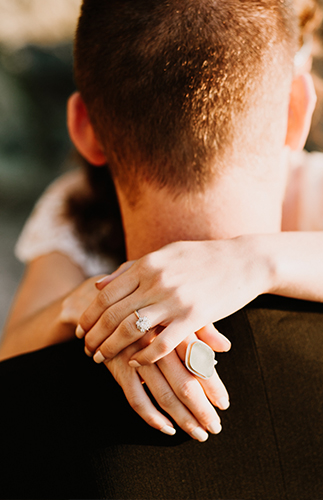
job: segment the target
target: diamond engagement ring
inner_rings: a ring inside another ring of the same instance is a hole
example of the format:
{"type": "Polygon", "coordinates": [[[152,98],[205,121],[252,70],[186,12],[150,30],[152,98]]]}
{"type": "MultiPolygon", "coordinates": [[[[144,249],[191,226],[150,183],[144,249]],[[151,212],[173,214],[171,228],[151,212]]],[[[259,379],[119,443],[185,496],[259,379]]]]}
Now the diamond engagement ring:
{"type": "Polygon", "coordinates": [[[151,323],[149,319],[145,316],[141,317],[138,312],[139,311],[135,310],[134,313],[138,319],[136,322],[136,326],[138,330],[142,333],[145,333],[150,330],[151,326],[151,323]]]}
{"type": "Polygon", "coordinates": [[[194,340],[187,346],[185,360],[185,364],[187,369],[196,376],[205,379],[209,379],[213,375],[214,371],[214,367],[217,363],[214,357],[214,352],[208,345],[203,342],[199,340],[194,340]]]}

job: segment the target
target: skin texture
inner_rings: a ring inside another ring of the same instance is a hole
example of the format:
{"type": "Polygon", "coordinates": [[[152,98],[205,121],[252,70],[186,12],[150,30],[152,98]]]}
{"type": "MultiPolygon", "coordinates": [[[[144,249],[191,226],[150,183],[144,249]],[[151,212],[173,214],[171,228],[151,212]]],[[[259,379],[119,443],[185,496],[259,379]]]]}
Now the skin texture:
{"type": "MultiPolygon", "coordinates": [[[[237,310],[261,293],[286,291],[286,279],[283,266],[279,266],[279,260],[288,262],[282,252],[276,261],[262,248],[258,255],[255,243],[252,250],[240,240],[238,261],[246,266],[232,273],[233,281],[242,274],[242,282],[247,284],[241,292],[240,283],[229,282],[226,263],[230,261],[230,268],[234,267],[236,246],[233,239],[224,249],[219,242],[192,244],[185,249],[179,245],[168,254],[165,249],[142,259],[128,271],[126,277],[105,288],[81,318],[80,327],[86,334],[85,340],[88,351],[94,352],[105,338],[116,332],[102,347],[101,356],[96,356],[95,360],[113,357],[118,351],[128,345],[129,339],[138,338],[131,316],[133,311],[140,308],[141,315],[147,315],[154,326],[159,324],[166,328],[158,337],[155,342],[134,359],[140,364],[152,363],[170,352],[192,331],[198,330],[207,324],[231,313],[225,309],[212,310],[212,305],[208,306],[208,296],[212,301],[220,289],[233,310],[237,310]],[[172,290],[181,291],[177,296],[172,290]],[[227,285],[231,292],[225,293],[227,285]],[[277,280],[277,269],[281,272],[277,280]],[[196,293],[196,282],[200,285],[196,293]],[[259,261],[262,271],[257,267],[259,261]]],[[[127,252],[130,259],[136,259],[177,239],[212,240],[235,237],[242,233],[277,233],[281,230],[283,199],[286,187],[287,171],[286,153],[288,148],[295,150],[302,149],[308,133],[316,98],[311,76],[306,73],[295,77],[290,86],[287,126],[284,139],[285,146],[270,169],[244,169],[238,164],[216,179],[202,195],[185,195],[173,199],[166,190],[156,189],[148,184],[142,188],[141,202],[133,210],[121,188],[117,185],[126,236],[127,252]]],[[[70,103],[70,119],[71,135],[90,160],[103,151],[100,145],[93,137],[90,121],[86,127],[86,110],[79,95],[74,95],[70,103]]],[[[293,278],[289,272],[290,285],[291,295],[297,293],[293,278]]],[[[309,287],[305,285],[308,298],[318,297],[316,292],[309,292],[309,287]]],[[[279,122],[285,120],[280,115],[272,118],[279,122]]],[[[295,269],[295,278],[299,277],[299,271],[295,269]]],[[[306,245],[301,243],[304,252],[306,245]]]]}
{"type": "MultiPolygon", "coordinates": [[[[226,350],[230,347],[223,338],[205,326],[243,306],[259,294],[269,291],[293,296],[306,295],[308,290],[316,290],[316,298],[322,300],[323,293],[317,285],[317,268],[307,280],[296,272],[300,261],[309,260],[305,243],[299,246],[302,250],[286,273],[286,254],[293,255],[294,238],[279,240],[279,234],[265,235],[261,246],[258,236],[235,238],[242,233],[278,233],[280,229],[283,196],[287,174],[286,151],[282,148],[273,169],[265,169],[262,177],[254,168],[243,172],[243,188],[241,188],[242,173],[239,164],[234,165],[215,183],[211,183],[203,196],[182,196],[173,201],[167,192],[148,185],[142,188],[143,203],[134,210],[129,206],[122,190],[117,186],[123,217],[129,259],[140,259],[101,291],[96,290],[93,278],[84,282],[81,271],[63,256],[57,254],[42,257],[30,265],[10,317],[1,350],[1,359],[70,339],[78,323],[87,334],[85,340],[88,351],[92,352],[111,333],[111,325],[123,329],[119,340],[110,349],[110,358],[104,362],[123,389],[130,404],[150,425],[160,430],[173,426],[170,420],[156,410],[146,398],[141,381],[154,388],[156,399],[169,415],[191,436],[202,441],[207,438],[206,430],[217,433],[220,429],[219,418],[210,402],[224,408],[229,405],[226,391],[216,374],[207,382],[198,381],[180,363],[186,346],[194,331],[218,350],[226,350]],[[150,338],[133,337],[133,310],[145,311],[146,306],[155,324],[166,328],[152,344],[150,338]],[[168,245],[158,252],[159,248],[179,238],[199,241],[168,245]],[[135,359],[143,366],[137,370],[128,362],[135,359]],[[230,271],[222,274],[228,261],[230,271]],[[147,351],[136,355],[147,344],[147,351]],[[194,293],[200,280],[199,294],[194,293]],[[121,323],[132,315],[125,326],[121,323]],[[207,304],[208,297],[212,297],[212,304],[207,304]],[[219,280],[207,280],[211,275],[219,280]],[[157,364],[148,364],[159,359],[157,364]],[[215,303],[218,310],[212,310],[215,303]]],[[[284,116],[283,123],[287,122],[286,147],[299,148],[306,137],[313,101],[309,77],[303,77],[292,86],[288,119],[284,116]],[[300,98],[304,105],[295,107],[300,98]]],[[[81,152],[91,163],[100,165],[104,158],[103,151],[95,136],[80,96],[76,93],[69,102],[69,125],[71,136],[81,152]]],[[[319,262],[321,240],[316,240],[311,264],[319,262]]]]}

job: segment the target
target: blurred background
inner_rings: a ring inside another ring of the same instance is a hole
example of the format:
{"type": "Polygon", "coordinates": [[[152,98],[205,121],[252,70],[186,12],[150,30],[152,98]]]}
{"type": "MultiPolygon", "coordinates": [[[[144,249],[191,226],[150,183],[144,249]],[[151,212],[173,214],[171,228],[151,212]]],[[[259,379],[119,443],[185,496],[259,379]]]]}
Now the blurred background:
{"type": "MultiPolygon", "coordinates": [[[[72,70],[72,42],[81,0],[0,0],[0,332],[3,326],[10,304],[23,271],[23,266],[15,259],[13,251],[18,235],[36,200],[47,185],[68,167],[71,147],[66,128],[65,107],[67,98],[74,89],[72,70]]],[[[322,25],[314,39],[313,53],[314,57],[313,68],[317,93],[319,98],[309,139],[306,146],[308,150],[323,151],[323,65],[322,44],[323,32],[322,25]]],[[[304,4],[308,0],[295,0],[295,2],[304,4]]]]}
{"type": "Polygon", "coordinates": [[[23,267],[14,257],[13,249],[18,235],[36,200],[47,185],[65,169],[69,152],[71,148],[66,128],[65,105],[68,97],[74,89],[72,70],[72,41],[80,6],[82,0],[0,0],[0,332],[3,326],[13,296],[23,271],[23,267]]]}

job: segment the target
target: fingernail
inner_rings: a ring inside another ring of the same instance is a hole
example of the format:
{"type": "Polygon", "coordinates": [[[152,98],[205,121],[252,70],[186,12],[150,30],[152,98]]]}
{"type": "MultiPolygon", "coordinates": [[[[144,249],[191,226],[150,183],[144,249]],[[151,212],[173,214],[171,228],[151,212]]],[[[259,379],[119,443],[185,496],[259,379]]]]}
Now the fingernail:
{"type": "Polygon", "coordinates": [[[219,409],[223,410],[227,410],[225,409],[229,408],[230,404],[229,400],[225,397],[223,397],[218,400],[216,405],[219,409]]]}
{"type": "Polygon", "coordinates": [[[93,361],[94,359],[95,363],[99,364],[103,362],[106,358],[102,355],[101,351],[97,351],[95,355],[93,357],[93,361]]]}
{"type": "Polygon", "coordinates": [[[231,343],[228,338],[223,335],[222,333],[217,330],[220,335],[227,345],[227,350],[230,350],[231,348],[231,343]]]}
{"type": "Polygon", "coordinates": [[[232,345],[230,341],[225,337],[223,335],[223,338],[225,341],[227,345],[227,350],[228,352],[231,348],[231,344],[232,345]]]}
{"type": "Polygon", "coordinates": [[[176,433],[176,429],[168,425],[166,425],[161,429],[160,430],[161,432],[168,435],[174,435],[176,433]]]}
{"type": "Polygon", "coordinates": [[[201,427],[197,427],[191,432],[192,436],[200,442],[205,442],[208,438],[209,437],[207,432],[203,429],[201,427]]]}
{"type": "Polygon", "coordinates": [[[80,339],[84,337],[85,336],[85,332],[81,326],[79,325],[78,325],[75,331],[75,335],[80,339]]]}
{"type": "Polygon", "coordinates": [[[134,368],[138,368],[142,366],[135,360],[130,360],[132,361],[128,361],[130,362],[128,363],[130,367],[134,368]]]}
{"type": "Polygon", "coordinates": [[[93,356],[93,352],[91,352],[85,345],[84,347],[84,351],[87,356],[91,357],[93,356]]]}
{"type": "Polygon", "coordinates": [[[109,275],[105,275],[104,277],[100,279],[95,282],[97,284],[99,284],[105,280],[109,275]]]}
{"type": "Polygon", "coordinates": [[[222,427],[219,421],[217,420],[215,420],[208,425],[208,430],[213,434],[217,434],[221,432],[222,428],[222,427]]]}

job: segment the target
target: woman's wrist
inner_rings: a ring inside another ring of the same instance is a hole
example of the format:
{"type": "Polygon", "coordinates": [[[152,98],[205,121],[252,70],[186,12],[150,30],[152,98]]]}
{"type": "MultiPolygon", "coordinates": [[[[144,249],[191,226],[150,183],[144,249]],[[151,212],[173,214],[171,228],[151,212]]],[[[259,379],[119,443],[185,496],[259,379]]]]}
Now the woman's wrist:
{"type": "Polygon", "coordinates": [[[272,234],[256,234],[254,235],[243,235],[236,238],[242,246],[245,257],[250,278],[253,279],[258,290],[258,295],[269,293],[274,293],[279,287],[279,267],[280,257],[276,243],[276,235],[272,234]]]}

